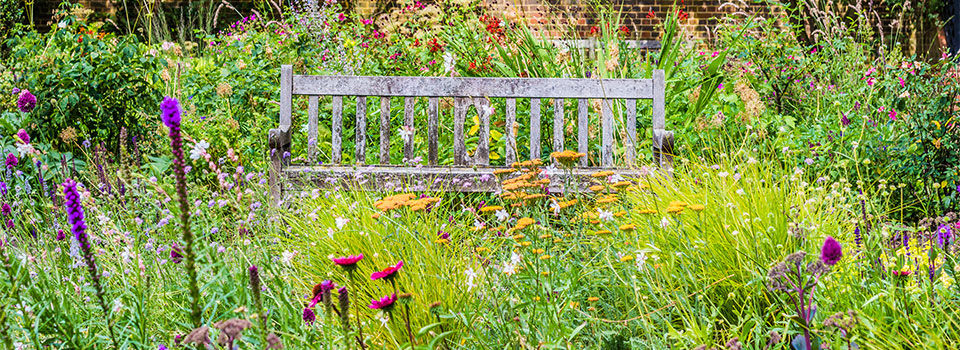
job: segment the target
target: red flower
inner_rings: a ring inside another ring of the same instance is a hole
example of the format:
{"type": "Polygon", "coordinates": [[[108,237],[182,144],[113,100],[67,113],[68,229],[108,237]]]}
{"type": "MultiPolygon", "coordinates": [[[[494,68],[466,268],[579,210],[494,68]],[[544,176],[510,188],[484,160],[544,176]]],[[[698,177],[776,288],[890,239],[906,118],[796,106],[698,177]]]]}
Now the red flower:
{"type": "Polygon", "coordinates": [[[474,71],[478,70],[477,69],[477,66],[475,62],[474,61],[470,61],[469,64],[469,70],[474,71]]]}
{"type": "Polygon", "coordinates": [[[590,36],[595,35],[599,33],[599,28],[596,26],[591,26],[590,31],[590,36]]]}
{"type": "Polygon", "coordinates": [[[678,11],[678,19],[682,21],[686,20],[689,18],[689,14],[683,10],[681,9],[679,10],[678,11]]]}
{"type": "Polygon", "coordinates": [[[623,26],[621,26],[619,30],[620,32],[624,37],[629,36],[630,32],[630,28],[625,25],[623,26]]]}
{"type": "Polygon", "coordinates": [[[657,17],[652,9],[647,13],[646,18],[652,19],[657,17]]]}
{"type": "Polygon", "coordinates": [[[428,42],[429,51],[432,53],[443,50],[443,46],[442,46],[435,37],[428,42]]]}
{"type": "Polygon", "coordinates": [[[388,267],[381,271],[377,271],[371,274],[371,280],[385,279],[389,279],[393,278],[403,265],[403,261],[401,260],[394,266],[388,267]]]}

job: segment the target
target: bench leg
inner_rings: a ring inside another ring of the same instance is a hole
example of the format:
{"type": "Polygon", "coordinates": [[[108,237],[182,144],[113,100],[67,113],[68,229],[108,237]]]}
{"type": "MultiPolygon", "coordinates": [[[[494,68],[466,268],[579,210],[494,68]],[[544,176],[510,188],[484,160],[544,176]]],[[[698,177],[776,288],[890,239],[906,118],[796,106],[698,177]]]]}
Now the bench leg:
{"type": "Polygon", "coordinates": [[[281,173],[283,166],[289,165],[290,157],[290,136],[289,132],[284,132],[279,129],[270,129],[268,136],[268,143],[270,151],[270,157],[269,176],[268,180],[270,191],[271,201],[271,205],[278,205],[282,197],[282,189],[280,181],[281,173]]]}
{"type": "Polygon", "coordinates": [[[665,170],[667,174],[672,174],[674,155],[674,132],[661,129],[653,129],[653,151],[654,161],[658,168],[665,170]]]}

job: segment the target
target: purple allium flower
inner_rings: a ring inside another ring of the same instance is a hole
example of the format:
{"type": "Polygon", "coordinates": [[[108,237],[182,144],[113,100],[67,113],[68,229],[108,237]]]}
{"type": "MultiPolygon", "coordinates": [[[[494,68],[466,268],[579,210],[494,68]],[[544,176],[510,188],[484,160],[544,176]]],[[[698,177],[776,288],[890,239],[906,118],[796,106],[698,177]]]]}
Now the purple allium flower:
{"type": "Polygon", "coordinates": [[[19,139],[25,144],[29,144],[30,142],[30,137],[28,133],[27,133],[25,129],[20,129],[16,134],[19,139]]]}
{"type": "Polygon", "coordinates": [[[832,237],[828,236],[825,241],[822,247],[821,254],[821,259],[823,263],[829,266],[833,266],[841,259],[843,254],[841,245],[832,237]]]}
{"type": "Polygon", "coordinates": [[[309,324],[314,322],[316,320],[316,316],[314,312],[311,308],[307,307],[308,308],[304,308],[302,317],[304,322],[309,324]]]}
{"type": "Polygon", "coordinates": [[[8,169],[12,169],[13,167],[17,166],[18,162],[17,158],[13,153],[9,153],[6,159],[5,163],[8,169]]]}
{"type": "Polygon", "coordinates": [[[846,114],[843,114],[841,120],[842,125],[845,126],[849,126],[851,123],[850,119],[848,118],[846,114]]]}
{"type": "Polygon", "coordinates": [[[6,222],[6,227],[11,230],[15,228],[14,222],[13,219],[7,219],[6,222]]]}
{"type": "Polygon", "coordinates": [[[182,262],[183,256],[180,247],[175,242],[171,247],[170,254],[169,252],[170,260],[173,262],[178,264],[182,262]]]}
{"type": "Polygon", "coordinates": [[[376,271],[371,274],[371,280],[385,279],[389,280],[395,277],[397,273],[403,265],[403,261],[401,260],[394,266],[390,266],[381,271],[376,271]]]}
{"type": "Polygon", "coordinates": [[[371,309],[377,309],[389,312],[394,307],[397,300],[397,295],[394,293],[390,295],[385,296],[378,300],[373,298],[369,307],[371,309]]]}
{"type": "Polygon", "coordinates": [[[66,237],[64,232],[63,229],[58,229],[57,235],[56,236],[56,240],[59,241],[63,241],[66,237]]]}
{"type": "Polygon", "coordinates": [[[24,113],[28,113],[32,111],[35,107],[37,103],[36,97],[28,90],[22,90],[18,98],[17,102],[17,106],[20,111],[24,113]]]}
{"type": "Polygon", "coordinates": [[[4,216],[9,216],[11,213],[11,208],[9,204],[7,203],[3,203],[1,207],[0,205],[0,214],[2,214],[4,216]]]}

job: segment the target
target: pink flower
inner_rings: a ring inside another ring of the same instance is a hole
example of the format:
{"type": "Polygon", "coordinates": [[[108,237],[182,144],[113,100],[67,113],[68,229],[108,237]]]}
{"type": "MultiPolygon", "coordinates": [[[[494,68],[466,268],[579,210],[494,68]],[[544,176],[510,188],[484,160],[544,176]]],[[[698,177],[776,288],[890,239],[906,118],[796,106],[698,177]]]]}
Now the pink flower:
{"type": "Polygon", "coordinates": [[[361,19],[361,21],[364,25],[368,25],[372,24],[372,19],[361,19]]]}
{"type": "Polygon", "coordinates": [[[898,77],[899,82],[901,86],[901,87],[905,87],[905,81],[900,77],[898,77]]]}
{"type": "Polygon", "coordinates": [[[371,274],[371,280],[386,279],[392,279],[400,269],[403,265],[403,261],[401,260],[394,266],[388,267],[381,271],[377,271],[371,274]]]}
{"type": "Polygon", "coordinates": [[[347,256],[336,258],[331,259],[334,263],[344,268],[355,268],[357,263],[364,258],[364,254],[358,254],[360,255],[347,256]]]}
{"type": "Polygon", "coordinates": [[[371,300],[371,304],[369,306],[370,309],[377,309],[387,311],[391,311],[394,305],[397,300],[397,297],[395,293],[387,296],[382,297],[380,300],[374,299],[371,300]]]}
{"type": "Polygon", "coordinates": [[[346,17],[344,13],[340,13],[339,15],[338,13],[338,21],[343,21],[347,18],[346,17]]]}
{"type": "Polygon", "coordinates": [[[896,121],[897,119],[897,112],[895,110],[891,110],[889,113],[889,116],[892,121],[896,121]]]}

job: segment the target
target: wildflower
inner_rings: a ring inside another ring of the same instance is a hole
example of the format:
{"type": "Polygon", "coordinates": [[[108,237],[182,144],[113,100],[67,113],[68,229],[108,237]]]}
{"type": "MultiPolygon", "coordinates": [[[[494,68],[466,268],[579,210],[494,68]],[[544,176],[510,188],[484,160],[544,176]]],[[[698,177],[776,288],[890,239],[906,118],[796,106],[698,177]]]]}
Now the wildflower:
{"type": "Polygon", "coordinates": [[[506,211],[501,209],[502,210],[497,210],[495,213],[495,215],[498,221],[503,221],[507,220],[510,216],[506,211]]]}
{"type": "Polygon", "coordinates": [[[210,145],[206,140],[202,140],[195,143],[193,148],[191,150],[190,155],[190,159],[197,160],[201,158],[206,154],[208,149],[210,145]]]}
{"type": "Polygon", "coordinates": [[[403,265],[403,261],[401,260],[394,266],[388,267],[381,271],[377,271],[371,274],[371,280],[385,279],[390,280],[395,277],[397,273],[403,265]]]}
{"type": "Polygon", "coordinates": [[[621,263],[622,262],[628,262],[634,260],[634,256],[630,255],[625,255],[620,258],[621,263]]]}
{"type": "Polygon", "coordinates": [[[371,309],[377,309],[389,312],[393,309],[397,300],[397,295],[394,293],[388,296],[385,296],[378,300],[372,298],[371,303],[368,307],[371,309]]]}
{"type": "Polygon", "coordinates": [[[821,259],[825,265],[831,266],[835,265],[842,257],[842,249],[840,244],[832,237],[828,236],[825,241],[821,250],[821,259]]]}
{"type": "Polygon", "coordinates": [[[183,342],[186,344],[193,344],[199,346],[197,347],[203,346],[207,348],[212,347],[212,343],[209,337],[209,328],[205,326],[194,328],[189,334],[184,337],[183,342]]]}
{"type": "Polygon", "coordinates": [[[552,157],[562,164],[568,166],[572,165],[575,161],[587,155],[585,153],[581,153],[570,150],[563,150],[565,151],[551,153],[552,157]]]}
{"type": "Polygon", "coordinates": [[[12,169],[13,167],[17,166],[18,162],[18,160],[16,156],[12,153],[9,153],[7,157],[5,163],[8,169],[12,169]]]}
{"type": "MultiPolygon", "coordinates": [[[[938,244],[941,248],[946,249],[952,243],[953,239],[953,230],[949,224],[942,224],[937,230],[938,244]]],[[[6,204],[3,205],[6,206],[6,204]]]]}
{"type": "Polygon", "coordinates": [[[591,302],[595,302],[599,300],[599,298],[597,297],[588,297],[588,299],[587,300],[591,302]]]}
{"type": "Polygon", "coordinates": [[[217,340],[218,344],[228,349],[232,349],[235,340],[240,339],[243,330],[252,326],[252,323],[246,320],[240,319],[228,319],[230,320],[221,321],[214,324],[214,327],[220,330],[217,340]]]}
{"type": "Polygon", "coordinates": [[[18,110],[24,113],[28,113],[32,111],[35,107],[37,103],[36,97],[28,90],[22,90],[18,98],[17,103],[18,110]]]}
{"type": "Polygon", "coordinates": [[[594,232],[595,235],[604,235],[611,234],[612,232],[608,230],[599,230],[594,232]]]}
{"type": "Polygon", "coordinates": [[[497,206],[493,205],[495,206],[485,206],[481,208],[480,207],[480,212],[483,213],[495,212],[503,209],[503,207],[501,206],[497,206]]]}
{"type": "Polygon", "coordinates": [[[268,344],[266,349],[283,349],[283,346],[280,337],[278,336],[274,333],[269,333],[266,338],[266,341],[268,344]]]}
{"type": "Polygon", "coordinates": [[[309,324],[312,323],[316,320],[316,316],[314,312],[311,308],[307,307],[303,310],[302,318],[304,322],[309,324]]]}
{"type": "Polygon", "coordinates": [[[605,221],[609,221],[613,220],[613,215],[612,211],[607,211],[600,208],[597,208],[597,215],[599,219],[605,221]]]}
{"type": "Polygon", "coordinates": [[[26,144],[30,144],[30,137],[28,133],[27,133],[25,129],[21,129],[17,132],[16,136],[22,143],[26,144]]]}
{"type": "Polygon", "coordinates": [[[169,255],[171,261],[178,264],[182,262],[183,255],[182,254],[180,247],[175,243],[174,243],[171,248],[169,255]]]}
{"type": "Polygon", "coordinates": [[[689,209],[697,212],[702,211],[706,208],[705,207],[704,205],[697,204],[693,204],[688,207],[689,209]]]}

